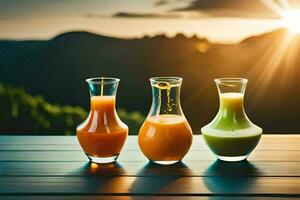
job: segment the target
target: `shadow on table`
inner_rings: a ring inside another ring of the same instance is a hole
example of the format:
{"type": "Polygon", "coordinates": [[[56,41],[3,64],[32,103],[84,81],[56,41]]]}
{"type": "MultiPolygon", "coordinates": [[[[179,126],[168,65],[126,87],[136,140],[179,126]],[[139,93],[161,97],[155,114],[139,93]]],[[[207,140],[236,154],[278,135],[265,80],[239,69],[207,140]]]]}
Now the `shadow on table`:
{"type": "Polygon", "coordinates": [[[80,168],[79,167],[78,172],[83,176],[111,176],[124,175],[126,172],[122,165],[117,162],[113,163],[103,164],[99,164],[88,162],[80,168]]]}
{"type": "MultiPolygon", "coordinates": [[[[190,175],[188,166],[181,162],[171,165],[159,165],[152,162],[148,162],[137,174],[137,176],[134,181],[130,188],[130,192],[138,195],[139,194],[158,194],[171,184],[175,182],[179,177],[190,175]],[[181,171],[181,173],[178,172],[181,171]]],[[[132,197],[132,199],[140,199],[138,198],[132,197]]]]}
{"type": "Polygon", "coordinates": [[[191,171],[189,167],[184,163],[181,161],[177,163],[170,165],[160,165],[150,161],[145,165],[144,165],[142,169],[138,171],[138,176],[187,176],[191,175],[191,171]]]}
{"type": "Polygon", "coordinates": [[[78,182],[76,182],[76,186],[78,189],[78,191],[80,191],[91,194],[106,193],[112,193],[119,190],[120,181],[123,181],[119,179],[118,180],[118,176],[121,176],[126,174],[126,172],[122,165],[117,162],[113,163],[105,164],[99,164],[88,162],[71,174],[76,174],[76,176],[78,180],[78,182]]]}
{"type": "MultiPolygon", "coordinates": [[[[204,174],[203,180],[205,185],[210,192],[214,194],[232,194],[241,193],[247,190],[247,192],[256,181],[255,176],[259,176],[261,174],[256,166],[246,160],[239,162],[226,162],[217,160],[212,164],[208,168],[204,174]]],[[[218,198],[212,197],[209,199],[218,199],[218,198]]]]}

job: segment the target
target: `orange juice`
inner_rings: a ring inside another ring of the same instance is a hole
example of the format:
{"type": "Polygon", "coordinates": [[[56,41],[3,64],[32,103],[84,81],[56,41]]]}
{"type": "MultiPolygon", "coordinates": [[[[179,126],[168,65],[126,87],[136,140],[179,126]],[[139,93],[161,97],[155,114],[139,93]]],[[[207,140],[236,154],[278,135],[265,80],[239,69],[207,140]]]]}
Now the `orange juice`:
{"type": "MultiPolygon", "coordinates": [[[[170,161],[174,163],[180,160],[185,156],[189,149],[191,145],[192,141],[192,131],[184,116],[169,114],[164,114],[162,115],[151,116],[146,119],[140,130],[138,138],[139,145],[141,149],[144,154],[149,160],[154,161],[161,164],[164,164],[163,161],[170,161]]],[[[165,164],[170,164],[169,162],[165,164]]]]}
{"type": "Polygon", "coordinates": [[[91,108],[90,113],[86,121],[77,127],[77,137],[80,144],[85,153],[89,156],[96,157],[108,157],[117,156],[120,152],[125,142],[128,132],[128,128],[125,124],[121,122],[115,110],[115,96],[92,96],[91,99],[91,108]]]}

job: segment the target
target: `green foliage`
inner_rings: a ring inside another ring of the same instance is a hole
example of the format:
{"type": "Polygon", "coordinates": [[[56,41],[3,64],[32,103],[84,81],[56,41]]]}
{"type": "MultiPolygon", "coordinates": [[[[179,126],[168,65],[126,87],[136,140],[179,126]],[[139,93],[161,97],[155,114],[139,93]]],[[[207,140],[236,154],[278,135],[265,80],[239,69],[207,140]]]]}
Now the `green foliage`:
{"type": "Polygon", "coordinates": [[[137,135],[140,127],[145,119],[145,118],[140,112],[136,111],[128,113],[123,109],[119,109],[118,112],[118,114],[121,119],[129,128],[129,134],[132,135],[137,135]]]}
{"type": "MultiPolygon", "coordinates": [[[[27,93],[21,88],[17,88],[6,86],[0,84],[0,132],[3,134],[37,134],[50,135],[54,134],[57,135],[61,134],[68,135],[74,135],[76,126],[85,120],[88,113],[83,108],[76,106],[63,106],[48,103],[42,96],[32,96],[27,93]]],[[[129,127],[133,135],[137,131],[144,119],[144,118],[140,113],[136,112],[128,113],[124,110],[120,110],[119,114],[121,118],[129,127]]]]}

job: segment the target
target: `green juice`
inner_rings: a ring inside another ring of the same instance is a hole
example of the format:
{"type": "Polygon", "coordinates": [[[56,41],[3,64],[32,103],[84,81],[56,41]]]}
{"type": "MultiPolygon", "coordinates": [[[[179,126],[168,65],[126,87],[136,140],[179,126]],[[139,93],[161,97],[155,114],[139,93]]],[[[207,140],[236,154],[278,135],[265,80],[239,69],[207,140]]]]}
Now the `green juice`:
{"type": "Polygon", "coordinates": [[[209,147],[217,156],[224,157],[237,157],[236,160],[233,159],[232,161],[237,161],[240,156],[246,158],[257,145],[261,137],[262,129],[252,123],[251,122],[246,115],[244,110],[243,103],[244,95],[240,93],[221,93],[220,96],[220,108],[218,113],[214,120],[209,124],[201,129],[204,139],[209,147]]]}

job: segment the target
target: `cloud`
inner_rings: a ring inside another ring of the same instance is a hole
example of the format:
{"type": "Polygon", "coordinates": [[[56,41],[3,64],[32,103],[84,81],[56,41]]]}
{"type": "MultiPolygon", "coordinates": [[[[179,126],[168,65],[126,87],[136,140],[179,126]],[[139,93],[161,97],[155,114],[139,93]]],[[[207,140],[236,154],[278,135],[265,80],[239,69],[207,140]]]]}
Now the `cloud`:
{"type": "MultiPolygon", "coordinates": [[[[195,19],[211,17],[228,17],[251,18],[279,18],[281,13],[284,9],[288,9],[287,3],[282,3],[287,1],[285,0],[219,0],[194,0],[190,1],[186,0],[156,0],[153,6],[158,6],[167,5],[165,11],[155,12],[132,12],[120,11],[106,17],[123,18],[184,18],[195,19]]],[[[297,8],[297,6],[300,6],[300,0],[289,0],[289,6],[292,8],[297,8]]],[[[95,15],[91,14],[86,17],[105,17],[101,15],[95,15]]]]}
{"type": "Polygon", "coordinates": [[[275,1],[267,0],[253,0],[249,1],[243,0],[194,0],[185,6],[173,9],[170,11],[177,11],[181,12],[183,11],[187,12],[192,11],[204,12],[212,16],[231,17],[262,18],[271,18],[278,17],[278,14],[274,13],[274,8],[270,8],[270,4],[280,8],[280,3],[279,5],[280,0],[273,0],[275,1]],[[270,3],[268,6],[268,2],[270,3]]]}
{"type": "Polygon", "coordinates": [[[141,13],[125,12],[118,12],[114,14],[113,13],[112,17],[119,18],[179,18],[182,17],[178,14],[168,13],[160,14],[162,13],[141,13]]]}
{"type": "Polygon", "coordinates": [[[154,4],[154,6],[162,6],[167,4],[170,2],[167,0],[157,0],[154,4]]]}
{"type": "Polygon", "coordinates": [[[90,18],[99,18],[97,17],[101,18],[103,17],[107,17],[109,16],[99,14],[95,15],[97,14],[86,14],[85,17],[90,18]]]}

